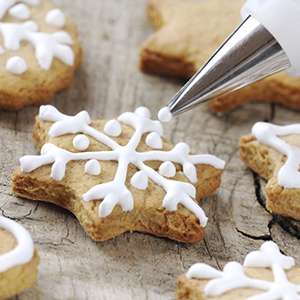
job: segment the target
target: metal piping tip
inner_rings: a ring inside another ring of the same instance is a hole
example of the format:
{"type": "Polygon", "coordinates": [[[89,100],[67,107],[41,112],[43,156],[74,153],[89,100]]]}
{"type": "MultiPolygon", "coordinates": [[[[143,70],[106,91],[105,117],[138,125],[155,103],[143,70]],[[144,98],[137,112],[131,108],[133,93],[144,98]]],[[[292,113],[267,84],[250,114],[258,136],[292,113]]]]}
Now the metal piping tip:
{"type": "Polygon", "coordinates": [[[171,101],[168,106],[173,115],[179,114],[190,109],[199,104],[226,93],[237,90],[266,77],[273,74],[284,70],[290,67],[290,62],[287,56],[281,47],[269,31],[254,18],[249,16],[224,43],[210,59],[174,97],[171,101]]]}

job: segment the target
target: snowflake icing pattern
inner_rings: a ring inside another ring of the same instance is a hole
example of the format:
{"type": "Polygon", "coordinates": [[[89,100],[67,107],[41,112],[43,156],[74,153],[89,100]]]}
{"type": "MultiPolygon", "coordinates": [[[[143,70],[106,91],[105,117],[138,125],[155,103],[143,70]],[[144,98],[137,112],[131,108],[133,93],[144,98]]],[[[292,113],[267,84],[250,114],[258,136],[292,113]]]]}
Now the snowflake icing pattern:
{"type": "MultiPolygon", "coordinates": [[[[166,194],[161,205],[169,211],[175,211],[179,203],[196,215],[201,225],[206,226],[207,218],[204,212],[194,199],[196,195],[196,189],[192,183],[182,182],[171,179],[176,173],[174,163],[180,164],[186,177],[193,183],[197,182],[196,164],[207,164],[223,170],[225,162],[211,155],[190,155],[190,150],[187,144],[179,143],[171,151],[156,150],[162,147],[162,140],[163,130],[162,125],[159,121],[151,119],[150,111],[144,107],[137,108],[134,113],[130,112],[123,113],[117,120],[108,121],[104,129],[104,133],[97,130],[91,126],[91,120],[89,114],[85,111],[81,112],[74,116],[69,116],[61,113],[51,105],[40,107],[39,116],[41,120],[54,122],[48,133],[50,137],[58,137],[67,134],[76,134],[73,142],[82,138],[83,145],[87,144],[81,150],[88,148],[88,144],[83,141],[91,137],[110,148],[110,151],[86,152],[73,153],[49,143],[44,145],[39,156],[26,156],[20,159],[21,169],[25,172],[30,172],[42,166],[52,164],[51,177],[56,180],[63,180],[67,164],[71,161],[85,160],[89,166],[93,165],[97,167],[98,161],[118,161],[118,166],[114,179],[110,182],[97,185],[93,187],[82,196],[83,201],[102,200],[99,206],[99,217],[105,217],[110,215],[116,205],[120,205],[124,212],[131,211],[134,207],[134,200],[132,194],[125,184],[129,164],[135,165],[138,170],[130,181],[131,185],[144,191],[147,187],[149,178],[164,189],[166,194]],[[122,128],[120,122],[133,128],[134,132],[126,146],[119,145],[111,136],[115,137],[121,134],[122,128]],[[146,133],[146,143],[157,149],[147,152],[138,152],[137,148],[146,133]],[[144,163],[148,161],[162,161],[158,172],[144,163]]],[[[100,170],[99,165],[96,169],[100,170]]]]}
{"type": "MultiPolygon", "coordinates": [[[[24,40],[29,43],[34,47],[37,60],[42,69],[47,70],[51,67],[54,57],[69,65],[74,65],[74,54],[71,45],[73,44],[72,37],[65,31],[59,31],[52,33],[40,32],[36,22],[29,20],[28,21],[19,23],[0,22],[0,31],[2,34],[4,42],[4,48],[8,50],[16,50],[20,49],[21,44],[24,40]]],[[[3,2],[0,6],[0,19],[2,19],[7,13],[9,9],[19,2],[32,6],[37,6],[40,4],[40,0],[25,0],[21,1],[11,0],[0,0],[3,2]]]]}
{"type": "Polygon", "coordinates": [[[273,242],[269,241],[264,243],[261,247],[259,251],[252,252],[245,257],[244,266],[236,262],[231,262],[225,265],[224,270],[220,271],[206,264],[196,264],[190,268],[187,274],[187,278],[205,279],[211,279],[206,286],[204,290],[205,295],[213,297],[219,296],[225,293],[236,289],[247,288],[251,288],[264,291],[263,293],[247,298],[246,300],[300,300],[300,285],[290,283],[284,270],[289,270],[295,266],[294,258],[282,255],[277,245],[273,242]],[[273,274],[274,280],[273,282],[249,277],[245,274],[244,267],[260,268],[270,268],[273,274]]]}

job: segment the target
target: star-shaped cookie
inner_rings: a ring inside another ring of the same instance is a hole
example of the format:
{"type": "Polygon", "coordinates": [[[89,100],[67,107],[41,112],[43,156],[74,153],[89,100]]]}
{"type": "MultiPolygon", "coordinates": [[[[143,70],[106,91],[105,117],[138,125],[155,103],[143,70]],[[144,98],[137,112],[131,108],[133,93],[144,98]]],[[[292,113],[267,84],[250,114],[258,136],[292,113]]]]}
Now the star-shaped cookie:
{"type": "Polygon", "coordinates": [[[13,110],[18,110],[27,105],[48,103],[52,99],[55,94],[68,87],[72,83],[75,71],[80,66],[81,54],[81,49],[75,24],[50,0],[0,0],[0,75],[1,79],[0,92],[0,109],[13,110]]]}
{"type": "MultiPolygon", "coordinates": [[[[141,69],[145,72],[153,74],[163,75],[187,79],[191,77],[207,60],[241,21],[240,10],[245,1],[241,0],[226,1],[222,0],[149,0],[148,13],[150,21],[156,30],[154,34],[147,39],[142,48],[140,61],[141,69]]],[[[247,87],[228,95],[222,96],[210,102],[210,108],[216,112],[223,112],[228,111],[252,101],[273,102],[280,104],[292,109],[300,110],[300,79],[290,77],[283,73],[281,73],[247,87]]]]}
{"type": "Polygon", "coordinates": [[[263,178],[267,180],[265,192],[267,202],[266,205],[268,210],[272,213],[300,220],[300,175],[299,171],[300,155],[300,124],[296,124],[284,126],[280,126],[267,123],[260,122],[255,124],[252,130],[252,135],[242,137],[240,141],[240,154],[241,158],[249,168],[256,172],[263,178]]]}
{"type": "Polygon", "coordinates": [[[199,205],[199,200],[215,192],[219,186],[224,162],[213,155],[192,155],[187,144],[181,143],[174,146],[162,139],[163,129],[160,121],[152,120],[148,109],[141,107],[132,112],[124,113],[117,119],[106,121],[92,121],[86,111],[81,112],[74,116],[69,116],[61,113],[52,106],[43,106],[37,119],[33,134],[37,148],[41,150],[41,155],[25,156],[20,159],[21,168],[12,175],[12,186],[16,195],[29,199],[51,202],[70,210],[77,218],[90,237],[97,241],[104,241],[129,231],[138,231],[189,243],[202,240],[207,219],[204,212],[199,205]]]}

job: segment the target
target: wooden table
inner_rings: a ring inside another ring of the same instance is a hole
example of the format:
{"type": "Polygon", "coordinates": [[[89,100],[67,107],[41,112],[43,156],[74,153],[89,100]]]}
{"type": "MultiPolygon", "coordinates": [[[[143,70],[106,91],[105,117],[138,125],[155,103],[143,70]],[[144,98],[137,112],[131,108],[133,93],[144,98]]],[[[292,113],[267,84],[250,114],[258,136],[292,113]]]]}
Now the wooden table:
{"type": "MultiPolygon", "coordinates": [[[[28,108],[16,113],[0,112],[0,195],[0,210],[3,215],[17,220],[30,230],[41,256],[39,279],[34,288],[17,297],[22,300],[49,299],[106,299],[113,300],[174,299],[176,277],[187,270],[191,264],[200,261],[221,267],[229,260],[242,261],[245,254],[249,251],[259,247],[263,240],[273,239],[285,253],[294,256],[300,264],[299,238],[300,232],[296,224],[280,218],[272,218],[262,206],[263,199],[261,187],[265,184],[244,166],[239,158],[238,137],[249,132],[254,122],[261,120],[267,120],[279,123],[299,122],[300,114],[278,107],[262,104],[252,104],[222,117],[218,117],[208,112],[205,105],[179,118],[167,131],[174,142],[183,141],[190,143],[195,151],[217,154],[228,162],[227,168],[224,174],[222,187],[218,195],[204,201],[203,205],[209,217],[206,239],[195,245],[189,246],[141,234],[125,234],[109,242],[97,243],[90,240],[83,231],[74,217],[62,209],[46,204],[24,201],[13,196],[10,189],[10,174],[18,163],[18,159],[21,155],[35,153],[31,140],[31,132],[37,108],[28,108]]],[[[177,91],[181,83],[161,78],[144,75],[138,70],[139,46],[152,31],[146,20],[144,10],[147,0],[65,0],[59,2],[68,13],[75,18],[80,26],[80,30],[84,51],[84,62],[76,77],[72,88],[56,97],[54,104],[64,112],[71,114],[84,109],[89,110],[94,118],[110,118],[144,104],[156,112],[177,91]]]]}

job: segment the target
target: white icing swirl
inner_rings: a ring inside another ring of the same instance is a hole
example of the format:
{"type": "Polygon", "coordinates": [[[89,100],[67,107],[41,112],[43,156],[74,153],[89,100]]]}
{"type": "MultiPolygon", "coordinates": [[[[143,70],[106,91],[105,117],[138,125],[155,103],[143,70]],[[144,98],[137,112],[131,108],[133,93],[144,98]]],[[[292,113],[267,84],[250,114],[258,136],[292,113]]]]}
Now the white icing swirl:
{"type": "Polygon", "coordinates": [[[204,212],[195,201],[196,193],[196,188],[190,183],[167,179],[146,164],[147,161],[157,161],[162,162],[161,171],[165,176],[175,176],[176,170],[173,163],[180,164],[186,172],[191,173],[190,168],[184,167],[189,165],[208,164],[220,169],[224,168],[224,161],[210,155],[190,155],[188,145],[181,143],[169,151],[154,151],[142,152],[136,151],[144,135],[155,132],[161,137],[163,130],[161,122],[149,119],[150,111],[143,107],[138,109],[133,113],[129,112],[123,113],[113,125],[108,127],[114,130],[107,130],[110,135],[119,134],[119,130],[115,130],[120,122],[133,128],[134,132],[127,145],[122,146],[107,135],[90,126],[91,120],[87,112],[83,111],[74,116],[68,116],[61,113],[52,106],[41,106],[39,117],[43,120],[54,122],[49,131],[49,136],[58,137],[67,134],[76,134],[81,133],[92,138],[111,149],[107,151],[73,153],[52,144],[47,144],[43,146],[40,156],[25,156],[20,159],[21,169],[25,172],[30,172],[44,165],[52,164],[51,177],[56,180],[63,180],[68,162],[82,160],[117,161],[118,165],[115,176],[112,181],[94,186],[83,195],[83,201],[89,201],[103,199],[99,207],[99,217],[105,217],[110,215],[116,205],[120,205],[125,213],[134,209],[133,195],[126,185],[129,165],[134,165],[139,171],[131,179],[131,183],[135,188],[146,189],[148,185],[148,178],[165,190],[166,194],[163,200],[163,207],[170,211],[176,211],[179,203],[183,205],[197,216],[201,225],[206,226],[207,218],[204,212]]]}
{"type": "Polygon", "coordinates": [[[24,73],[28,70],[28,67],[24,59],[18,56],[14,56],[16,57],[12,57],[9,59],[8,60],[6,64],[6,69],[11,73],[18,75],[20,75],[24,73]]]}
{"type": "Polygon", "coordinates": [[[256,138],[259,142],[272,148],[276,150],[287,157],[287,159],[279,171],[277,176],[278,184],[286,188],[300,188],[300,174],[299,170],[300,160],[300,149],[297,147],[289,144],[280,137],[296,134],[294,135],[300,135],[300,124],[297,124],[285,126],[279,126],[267,123],[260,122],[255,124],[252,130],[252,133],[256,138]]]}
{"type": "Polygon", "coordinates": [[[279,248],[274,242],[268,241],[263,244],[259,251],[252,252],[245,257],[244,267],[263,268],[269,268],[273,271],[274,282],[270,281],[248,277],[245,272],[243,266],[236,262],[231,262],[225,265],[224,270],[222,271],[217,270],[212,267],[205,264],[194,264],[189,270],[186,275],[189,278],[201,279],[206,280],[210,279],[204,290],[206,296],[217,297],[233,290],[247,288],[264,291],[263,293],[247,299],[274,300],[298,300],[300,296],[300,285],[290,283],[284,270],[289,270],[295,266],[295,262],[293,258],[281,254],[279,248]]]}
{"type": "MultiPolygon", "coordinates": [[[[35,51],[35,55],[40,67],[44,70],[49,70],[55,57],[67,65],[71,66],[74,65],[74,53],[71,47],[72,43],[72,38],[66,31],[60,31],[52,33],[40,32],[38,26],[34,21],[27,21],[23,23],[0,22],[0,32],[2,35],[5,49],[10,50],[19,50],[23,41],[31,44],[35,51]]],[[[13,0],[0,0],[0,20],[4,17],[8,11],[13,16],[20,20],[24,20],[30,18],[30,11],[27,6],[22,3],[33,6],[39,5],[41,1],[35,0],[25,0],[21,1],[13,0]]],[[[50,19],[57,25],[62,23],[62,17],[57,10],[53,11],[57,13],[50,12],[50,19]]]]}
{"type": "Polygon", "coordinates": [[[13,249],[7,253],[0,255],[0,273],[5,272],[14,267],[25,264],[31,261],[33,257],[34,251],[34,247],[33,242],[30,235],[27,230],[17,223],[9,219],[0,216],[0,228],[1,228],[9,232],[16,238],[17,246],[13,249]]]}

